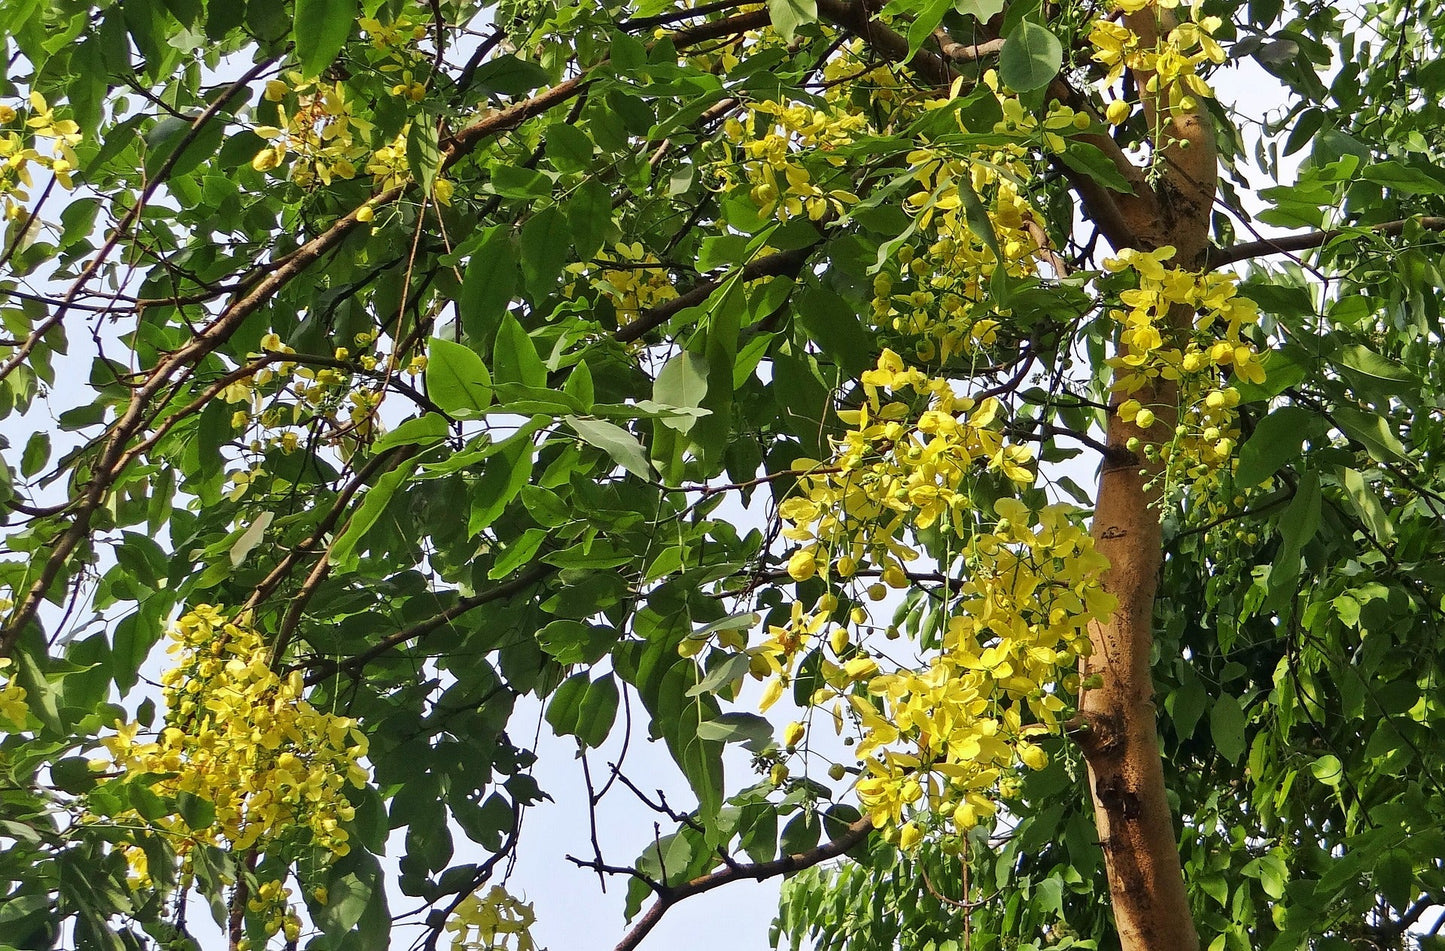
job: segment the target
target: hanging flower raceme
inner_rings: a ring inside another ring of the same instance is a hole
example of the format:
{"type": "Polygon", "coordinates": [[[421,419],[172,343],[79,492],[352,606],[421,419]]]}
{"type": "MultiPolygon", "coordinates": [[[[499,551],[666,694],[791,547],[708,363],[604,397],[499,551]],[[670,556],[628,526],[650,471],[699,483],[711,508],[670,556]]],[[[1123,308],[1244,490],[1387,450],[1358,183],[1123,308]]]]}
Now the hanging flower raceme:
{"type": "Polygon", "coordinates": [[[15,220],[22,216],[30,199],[29,191],[34,185],[33,169],[47,171],[64,190],[74,189],[73,175],[80,164],[73,147],[83,140],[79,127],[73,120],[57,118],[54,109],[40,93],[32,91],[28,97],[29,111],[0,102],[0,215],[6,220],[15,220]],[[40,151],[41,139],[50,139],[50,154],[40,151]]]}
{"type": "Polygon", "coordinates": [[[1149,392],[1157,380],[1173,381],[1179,387],[1178,425],[1170,441],[1158,449],[1170,463],[1169,478],[1198,482],[1229,465],[1239,438],[1237,411],[1240,396],[1230,379],[1260,384],[1265,378],[1260,352],[1242,333],[1259,320],[1256,302],[1238,295],[1235,274],[1199,273],[1166,266],[1176,249],[1166,246],[1150,253],[1127,248],[1103,263],[1113,273],[1132,272],[1138,285],[1119,294],[1122,307],[1110,310],[1110,316],[1120,327],[1120,353],[1108,362],[1114,371],[1113,390],[1122,398],[1117,410],[1123,419],[1149,429],[1161,407],[1135,397],[1149,392]],[[1174,307],[1184,307],[1196,314],[1190,326],[1179,328],[1169,315],[1174,307]]]}
{"type": "Polygon", "coordinates": [[[451,950],[458,951],[533,951],[536,946],[531,934],[531,927],[536,922],[532,904],[519,901],[500,886],[493,886],[485,896],[469,895],[456,909],[444,928],[452,935],[451,950]]]}
{"type": "Polygon", "coordinates": [[[814,574],[847,579],[869,564],[878,570],[885,584],[899,589],[907,585],[902,565],[917,558],[919,553],[902,539],[906,531],[929,528],[941,520],[959,535],[966,534],[964,516],[971,508],[966,480],[979,470],[991,470],[1022,486],[1034,482],[1032,450],[1006,441],[1003,430],[1005,412],[996,397],[980,401],[956,396],[947,379],[931,378],[916,368],[906,368],[899,354],[885,348],[875,367],[861,376],[865,400],[859,408],[838,413],[851,428],[836,442],[830,461],[799,460],[794,467],[804,472],[798,483],[798,495],[784,502],[779,513],[791,525],[783,530],[786,538],[805,543],[788,564],[793,579],[803,581],[814,574]]]}
{"type": "MultiPolygon", "coordinates": [[[[117,734],[104,740],[110,762],[97,765],[122,774],[108,783],[123,783],[146,776],[145,787],[164,802],[176,803],[183,795],[209,804],[201,813],[209,822],[194,826],[177,811],[159,817],[131,812],[111,816],[111,821],[132,822],[164,836],[183,861],[196,845],[265,853],[277,848],[293,850],[305,841],[334,858],[346,855],[350,848],[345,824],[355,817],[344,788],[365,785],[367,741],[354,720],[316,709],[305,699],[301,673],[277,674],[268,663],[269,649],[265,638],[242,617],[229,622],[221,608],[201,604],[179,619],[170,633],[176,664],[161,677],[166,717],[158,734],[143,738],[140,723],[117,723],[117,734]]],[[[128,849],[134,883],[140,888],[151,883],[146,854],[139,846],[128,849]]],[[[284,917],[278,907],[273,922],[279,928],[284,917]]]]}
{"type": "MultiPolygon", "coordinates": [[[[1036,513],[1015,498],[997,501],[993,527],[970,538],[953,568],[961,582],[949,595],[939,648],[921,669],[899,665],[833,620],[837,599],[827,594],[811,613],[795,602],[789,623],[770,627],[768,637],[751,649],[754,675],[769,679],[760,705],[766,710],[795,677],[801,659],[816,650],[820,685],[808,701],[815,708],[831,705],[837,726],[850,716],[859,733],[855,751],[864,769],[857,788],[862,805],[879,828],[906,846],[921,839],[923,827],[950,827],[964,832],[994,813],[998,799],[1010,794],[1019,769],[1043,769],[1049,759],[1036,739],[1058,731],[1077,657],[1087,650],[1087,625],[1108,618],[1116,604],[1100,582],[1108,563],[1064,506],[1049,506],[1036,513]]],[[[862,623],[861,608],[849,620],[862,623]]]]}

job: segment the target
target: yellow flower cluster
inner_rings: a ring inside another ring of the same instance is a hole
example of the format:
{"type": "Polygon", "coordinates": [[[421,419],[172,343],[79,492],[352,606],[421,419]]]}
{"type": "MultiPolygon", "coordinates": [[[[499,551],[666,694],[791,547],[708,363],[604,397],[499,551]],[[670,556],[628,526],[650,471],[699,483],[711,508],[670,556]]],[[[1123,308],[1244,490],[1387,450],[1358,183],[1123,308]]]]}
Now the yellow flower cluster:
{"type": "Polygon", "coordinates": [[[531,928],[535,921],[535,914],[530,903],[522,903],[500,886],[493,886],[485,896],[471,895],[456,908],[445,927],[452,935],[451,951],[535,951],[536,946],[531,935],[531,928]]]}
{"type": "Polygon", "coordinates": [[[994,812],[994,797],[1015,764],[1041,770],[1048,757],[1031,738],[1056,731],[1067,702],[1055,689],[1087,644],[1087,625],[1107,617],[1116,604],[1099,583],[1108,561],[1095,551],[1090,536],[1070,520],[1063,506],[1048,506],[1036,515],[1016,499],[1003,499],[994,506],[999,517],[992,531],[974,536],[965,553],[966,573],[939,649],[926,669],[880,674],[867,683],[868,697],[854,695],[847,698],[864,731],[856,751],[868,774],[857,783],[860,799],[877,826],[912,836],[903,826],[905,814],[950,813],[956,829],[964,832],[994,812]]]}
{"type": "Polygon", "coordinates": [[[289,153],[296,156],[288,171],[292,180],[304,187],[318,181],[329,186],[335,178],[352,179],[357,173],[359,164],[368,153],[367,145],[373,125],[356,114],[343,82],[326,83],[305,79],[298,71],[285,73],[285,80],[273,79],[266,84],[265,99],[277,103],[279,126],[257,126],[253,131],[271,142],[252,159],[252,167],[263,172],[279,168],[289,153]]]}
{"type": "Polygon", "coordinates": [[[1028,447],[1006,442],[1003,432],[1004,410],[996,397],[980,401],[956,396],[948,380],[930,377],[917,368],[906,368],[899,354],[885,348],[875,367],[860,378],[867,398],[859,408],[838,414],[852,428],[835,444],[833,456],[826,464],[800,459],[794,467],[805,472],[798,481],[798,495],[783,502],[779,514],[792,525],[783,531],[786,538],[805,543],[789,560],[789,573],[799,582],[818,574],[848,578],[868,563],[880,570],[885,585],[900,589],[908,585],[902,565],[917,558],[919,553],[899,539],[906,530],[925,529],[942,520],[961,536],[967,533],[962,517],[971,509],[965,480],[976,467],[989,469],[1020,485],[1033,484],[1033,454],[1028,447]]]}
{"type": "MultiPolygon", "coordinates": [[[[795,601],[787,624],[770,626],[762,642],[748,649],[753,676],[768,680],[759,705],[764,712],[781,697],[802,658],[818,647],[818,673],[823,683],[809,699],[814,708],[831,703],[834,725],[841,731],[846,712],[860,729],[856,753],[865,768],[857,787],[862,805],[879,828],[908,848],[921,839],[924,816],[948,815],[956,831],[965,831],[994,813],[996,800],[1016,786],[1018,768],[1042,769],[1049,759],[1035,738],[1056,732],[1068,705],[1060,687],[1067,684],[1077,655],[1087,650],[1087,626],[1111,614],[1116,602],[1100,585],[1107,562],[1064,506],[1050,506],[1035,514],[1016,498],[997,501],[993,528],[975,535],[963,547],[961,581],[951,597],[939,650],[921,671],[895,665],[851,636],[846,625],[832,622],[839,601],[826,593],[811,612],[795,601]]],[[[796,722],[784,729],[783,742],[790,752],[804,739],[805,727],[796,722]]],[[[864,609],[855,607],[849,620],[860,626],[868,619],[864,609]]]]}
{"type": "Polygon", "coordinates": [[[0,211],[6,220],[15,220],[23,214],[29,198],[28,189],[34,187],[31,165],[48,170],[58,184],[68,191],[75,187],[72,176],[79,164],[73,148],[83,139],[78,126],[73,120],[56,118],[53,109],[39,92],[32,91],[28,98],[30,110],[23,123],[24,131],[2,129],[18,120],[22,113],[12,106],[0,102],[0,211]],[[52,139],[51,154],[45,155],[36,148],[34,140],[40,138],[52,139]]]}
{"type": "MultiPolygon", "coordinates": [[[[227,404],[243,404],[232,412],[232,429],[243,430],[256,423],[271,434],[265,440],[288,454],[298,449],[304,430],[297,430],[320,418],[328,423],[332,438],[346,454],[375,433],[380,427],[377,411],[384,395],[381,386],[370,388],[356,385],[351,366],[313,366],[287,361],[258,368],[253,375],[239,379],[222,389],[221,396],[227,404]]],[[[378,334],[364,331],[353,337],[357,352],[348,347],[337,347],[330,358],[337,364],[352,364],[369,372],[384,364],[392,371],[415,375],[424,371],[424,358],[414,356],[404,368],[397,355],[389,356],[377,349],[378,334]]],[[[261,340],[260,351],[248,355],[253,359],[268,353],[295,353],[274,333],[267,333],[261,340]]],[[[258,438],[251,443],[252,451],[261,451],[263,443],[258,438]]]]}
{"type": "Polygon", "coordinates": [[[1119,354],[1108,361],[1114,370],[1113,392],[1124,397],[1117,410],[1124,419],[1146,429],[1153,424],[1158,406],[1146,405],[1134,397],[1162,378],[1179,384],[1179,422],[1172,443],[1159,448],[1175,464],[1170,475],[1200,481],[1229,463],[1239,436],[1236,408],[1240,397],[1235,387],[1222,385],[1223,372],[1250,383],[1264,382],[1264,370],[1256,347],[1242,336],[1242,330],[1258,321],[1258,307],[1252,300],[1238,296],[1234,274],[1200,273],[1164,266],[1176,253],[1171,246],[1151,252],[1126,249],[1103,263],[1113,273],[1128,271],[1137,275],[1138,286],[1120,293],[1121,308],[1112,309],[1109,316],[1121,326],[1119,354]],[[1179,305],[1197,314],[1190,328],[1181,333],[1171,329],[1170,310],[1179,305]]]}
{"type": "MultiPolygon", "coordinates": [[[[1107,80],[1111,84],[1120,80],[1125,70],[1150,74],[1144,91],[1156,95],[1171,108],[1193,113],[1198,107],[1197,98],[1213,98],[1213,91],[1198,72],[1207,63],[1219,64],[1226,61],[1226,53],[1213,36],[1223,23],[1217,16],[1201,16],[1198,3],[1190,5],[1191,19],[1177,25],[1159,37],[1153,46],[1145,46],[1141,37],[1126,25],[1107,17],[1094,21],[1089,38],[1096,51],[1092,58],[1109,68],[1107,80]]],[[[1113,12],[1127,14],[1178,6],[1177,0],[1113,0],[1113,12]]]]}
{"type": "Polygon", "coordinates": [[[803,215],[817,222],[831,213],[840,214],[859,200],[850,190],[832,187],[833,179],[847,180],[846,159],[829,153],[851,142],[869,126],[866,117],[827,106],[816,108],[798,103],[755,102],[748,111],[746,120],[728,119],[724,132],[729,141],[742,143],[742,173],[751,186],[750,195],[764,217],[774,216],[783,221],[803,215]],[[822,161],[806,161],[817,155],[822,161]]]}
{"type": "MultiPolygon", "coordinates": [[[[300,829],[308,831],[313,845],[335,857],[344,856],[350,848],[344,824],[355,816],[345,794],[345,785],[364,786],[368,775],[361,764],[368,743],[352,719],[318,710],[303,698],[304,686],[299,671],[280,677],[267,662],[269,650],[265,639],[242,619],[229,622],[220,608],[201,604],[179,619],[169,634],[177,663],[161,679],[166,709],[165,725],[153,739],[141,739],[139,723],[117,723],[117,735],[103,740],[112,767],[127,777],[157,776],[149,789],[164,798],[186,793],[212,804],[215,818],[209,826],[193,829],[178,813],[147,822],[137,814],[124,817],[168,836],[181,857],[195,844],[266,852],[300,829]]],[[[128,854],[138,886],[150,883],[143,850],[133,847],[128,854]]]]}
{"type": "MultiPolygon", "coordinates": [[[[18,683],[2,672],[13,663],[12,658],[0,658],[0,720],[8,721],[15,730],[23,730],[26,726],[28,718],[27,692],[18,683]]],[[[10,606],[4,599],[0,599],[0,603],[5,605],[0,611],[7,610],[10,606]]]]}
{"type": "MultiPolygon", "coordinates": [[[[636,319],[642,312],[678,296],[674,279],[655,255],[645,249],[640,242],[626,243],[618,242],[610,252],[604,249],[594,264],[580,263],[567,265],[567,271],[585,279],[600,270],[600,279],[591,282],[613,303],[618,325],[622,327],[636,319]]],[[[568,297],[575,293],[575,284],[567,287],[568,297]]]]}
{"type": "MultiPolygon", "coordinates": [[[[352,179],[362,170],[373,176],[376,191],[384,191],[413,180],[407,154],[409,123],[390,141],[373,150],[369,146],[374,129],[373,123],[357,115],[346,87],[340,80],[332,83],[309,80],[294,71],[266,83],[265,98],[278,104],[279,125],[259,125],[252,130],[270,142],[252,157],[252,168],[265,173],[281,167],[289,154],[295,156],[287,171],[291,180],[304,188],[318,182],[328,187],[334,179],[352,179]]],[[[409,71],[402,72],[401,82],[392,88],[391,93],[416,102],[425,97],[426,87],[413,79],[409,71]]],[[[433,184],[432,197],[443,204],[449,204],[455,189],[454,183],[439,174],[433,184]]],[[[375,211],[367,204],[357,215],[364,221],[371,220],[375,211]]]]}
{"type": "Polygon", "coordinates": [[[385,22],[369,17],[363,17],[358,20],[358,24],[367,34],[371,43],[376,49],[385,51],[397,46],[407,46],[425,38],[427,34],[426,26],[415,23],[406,17],[401,17],[393,21],[385,22]]]}
{"type": "MultiPolygon", "coordinates": [[[[874,322],[915,339],[918,360],[943,362],[994,344],[1000,320],[1010,314],[989,301],[989,284],[1000,265],[1013,277],[1034,275],[1041,231],[1035,224],[1036,214],[1023,190],[1030,176],[1025,145],[1031,138],[1052,149],[1062,148],[1061,132],[1079,129],[1081,116],[1059,105],[1041,121],[1025,110],[1017,98],[1001,93],[992,70],[984,78],[999,100],[1003,116],[992,129],[1015,139],[1005,146],[963,152],[926,142],[907,155],[916,188],[903,203],[923,238],[917,247],[905,244],[875,278],[873,305],[874,322]],[[1003,261],[969,222],[969,203],[976,200],[989,218],[1003,261]]],[[[922,104],[927,110],[946,107],[951,99],[934,99],[922,104]]],[[[959,119],[960,132],[970,132],[959,119]]]]}

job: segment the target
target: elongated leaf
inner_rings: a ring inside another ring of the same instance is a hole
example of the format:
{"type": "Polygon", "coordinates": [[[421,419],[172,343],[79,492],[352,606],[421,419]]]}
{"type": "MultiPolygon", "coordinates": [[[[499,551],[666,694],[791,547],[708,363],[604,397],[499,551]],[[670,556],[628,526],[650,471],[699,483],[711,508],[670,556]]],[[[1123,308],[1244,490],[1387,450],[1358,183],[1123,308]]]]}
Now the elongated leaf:
{"type": "Polygon", "coordinates": [[[1408,463],[1409,459],[1404,447],[1383,416],[1370,414],[1348,405],[1338,405],[1331,410],[1331,416],[1345,434],[1363,444],[1371,457],[1379,462],[1408,463]]]}
{"type": "Polygon", "coordinates": [[[587,746],[595,748],[601,745],[610,732],[615,719],[620,699],[620,691],[612,674],[605,674],[590,684],[580,706],[577,733],[579,739],[587,746]]]}
{"type": "Polygon", "coordinates": [[[645,480],[652,480],[655,476],[642,445],[632,433],[620,427],[602,420],[576,417],[568,415],[563,420],[586,442],[603,450],[619,465],[629,472],[645,480]]]}
{"type": "Polygon", "coordinates": [[[301,70],[308,77],[318,77],[336,58],[346,41],[357,18],[359,0],[296,0],[296,10],[292,36],[301,70]]]}
{"type": "Polygon", "coordinates": [[[1210,730],[1217,752],[1227,761],[1234,764],[1245,750],[1245,718],[1238,699],[1229,694],[1224,694],[1215,701],[1210,713],[1210,730]]]}
{"type": "Polygon", "coordinates": [[[381,516],[396,490],[410,477],[417,463],[414,458],[383,475],[367,493],[344,529],[331,548],[331,559],[333,563],[340,564],[347,562],[359,541],[381,516]]]}
{"type": "Polygon", "coordinates": [[[546,388],[547,374],[531,338],[514,317],[508,315],[503,318],[494,346],[493,363],[497,383],[515,383],[530,387],[546,388]]]}
{"type": "MultiPolygon", "coordinates": [[[[657,403],[674,408],[693,411],[698,410],[707,393],[707,361],[700,354],[685,351],[672,358],[659,373],[653,386],[653,398],[657,403]]],[[[662,424],[684,434],[691,429],[699,417],[689,413],[661,419],[662,424]]]]}
{"type": "Polygon", "coordinates": [[[433,185],[439,172],[442,158],[439,146],[437,128],[434,118],[422,114],[413,121],[408,135],[406,152],[408,163],[412,176],[426,194],[431,194],[433,185]]]}

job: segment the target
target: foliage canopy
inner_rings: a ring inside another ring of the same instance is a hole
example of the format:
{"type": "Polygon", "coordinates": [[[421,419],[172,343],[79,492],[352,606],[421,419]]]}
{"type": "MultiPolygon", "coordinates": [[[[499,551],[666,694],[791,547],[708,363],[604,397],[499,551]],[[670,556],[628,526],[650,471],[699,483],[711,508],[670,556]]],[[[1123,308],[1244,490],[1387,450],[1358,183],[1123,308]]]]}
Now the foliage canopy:
{"type": "Polygon", "coordinates": [[[1341,8],[1292,0],[768,0],[764,3],[651,0],[0,0],[7,74],[0,82],[0,407],[4,546],[0,561],[0,947],[189,947],[188,900],[206,906],[234,947],[386,948],[397,894],[425,902],[425,946],[531,948],[532,911],[502,887],[539,789],[522,709],[576,742],[593,800],[651,782],[627,773],[627,743],[660,739],[694,795],[685,808],[652,803],[663,830],[622,859],[597,850],[577,864],[628,881],[629,949],[678,901],[737,879],[787,875],[775,939],[822,948],[1327,948],[1403,946],[1445,896],[1442,491],[1441,241],[1445,7],[1394,0],[1341,8]],[[1218,73],[1247,66],[1284,104],[1260,122],[1215,98],[1218,73]],[[394,882],[377,862],[391,836],[402,848],[394,882]]]}

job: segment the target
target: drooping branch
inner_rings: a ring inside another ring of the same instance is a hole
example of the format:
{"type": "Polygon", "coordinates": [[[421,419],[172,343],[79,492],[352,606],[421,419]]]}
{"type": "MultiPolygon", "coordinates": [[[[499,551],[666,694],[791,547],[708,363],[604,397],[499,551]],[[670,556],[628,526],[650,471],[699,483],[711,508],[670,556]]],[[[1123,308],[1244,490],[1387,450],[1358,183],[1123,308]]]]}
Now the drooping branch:
{"type": "Polygon", "coordinates": [[[666,887],[653,886],[658,899],[636,922],[616,947],[616,951],[632,951],[660,921],[670,908],[685,899],[739,880],[763,880],[800,871],[842,855],[866,839],[873,828],[871,819],[865,817],[850,825],[839,836],[808,851],[784,856],[768,862],[729,865],[678,886],[666,887]]]}

